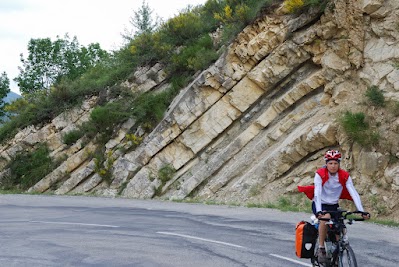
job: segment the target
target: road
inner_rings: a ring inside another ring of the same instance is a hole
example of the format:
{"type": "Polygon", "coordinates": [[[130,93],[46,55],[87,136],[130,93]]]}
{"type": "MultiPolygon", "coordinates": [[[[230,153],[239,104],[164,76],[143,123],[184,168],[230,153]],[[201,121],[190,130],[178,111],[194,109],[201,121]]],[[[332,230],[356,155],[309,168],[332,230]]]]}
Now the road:
{"type": "MultiPolygon", "coordinates": [[[[310,214],[302,213],[281,212],[276,210],[169,202],[163,201],[66,196],[0,195],[0,266],[129,266],[148,267],[163,266],[184,267],[209,266],[213,267],[256,266],[277,266],[311,266],[309,260],[296,258],[294,250],[294,228],[297,221],[309,219],[310,214]]],[[[386,267],[399,267],[399,229],[360,222],[348,228],[349,237],[358,259],[359,266],[386,267]]]]}

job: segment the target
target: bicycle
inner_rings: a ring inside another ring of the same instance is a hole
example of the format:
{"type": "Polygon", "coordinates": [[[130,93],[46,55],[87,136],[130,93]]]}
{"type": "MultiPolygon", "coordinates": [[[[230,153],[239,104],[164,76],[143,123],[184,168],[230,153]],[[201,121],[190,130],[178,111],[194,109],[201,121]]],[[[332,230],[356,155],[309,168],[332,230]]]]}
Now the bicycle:
{"type": "Polygon", "coordinates": [[[355,221],[363,221],[365,218],[346,218],[349,216],[355,214],[367,215],[369,213],[358,211],[353,211],[339,210],[337,211],[329,211],[324,213],[324,214],[328,213],[331,214],[332,219],[321,218],[318,220],[326,221],[327,229],[327,234],[325,244],[326,253],[327,259],[325,263],[319,263],[317,255],[318,249],[315,249],[315,255],[311,258],[311,262],[313,267],[357,267],[357,263],[354,251],[350,245],[346,234],[347,230],[345,223],[345,219],[350,226],[355,221]]]}

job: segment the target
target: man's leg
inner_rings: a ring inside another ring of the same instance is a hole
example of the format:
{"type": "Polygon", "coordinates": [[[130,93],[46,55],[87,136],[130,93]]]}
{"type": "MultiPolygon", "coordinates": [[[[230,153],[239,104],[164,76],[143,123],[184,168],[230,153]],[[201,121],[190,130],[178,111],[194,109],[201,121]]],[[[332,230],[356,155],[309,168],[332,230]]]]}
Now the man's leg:
{"type": "MultiPolygon", "coordinates": [[[[319,246],[324,247],[324,243],[326,238],[327,232],[327,228],[326,221],[322,220],[319,220],[319,246]]],[[[326,214],[321,217],[325,219],[329,219],[331,218],[330,214],[326,214]]]]}

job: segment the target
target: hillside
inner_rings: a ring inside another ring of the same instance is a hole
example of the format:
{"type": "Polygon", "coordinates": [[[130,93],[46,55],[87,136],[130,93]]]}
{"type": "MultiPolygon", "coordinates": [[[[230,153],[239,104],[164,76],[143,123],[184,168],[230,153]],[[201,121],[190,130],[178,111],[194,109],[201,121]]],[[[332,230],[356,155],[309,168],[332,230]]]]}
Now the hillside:
{"type": "Polygon", "coordinates": [[[16,93],[11,91],[11,93],[10,91],[4,99],[3,98],[4,102],[9,103],[10,103],[15,100],[21,97],[20,95],[16,93]]]}
{"type": "MultiPolygon", "coordinates": [[[[283,5],[278,5],[246,27],[213,65],[195,76],[192,82],[177,95],[161,122],[148,133],[144,125],[131,118],[125,121],[114,131],[111,139],[105,142],[102,163],[92,156],[99,145],[95,139],[88,140],[81,139],[71,145],[63,144],[63,136],[87,121],[100,96],[91,96],[80,106],[56,117],[49,123],[25,128],[0,147],[2,157],[0,181],[4,181],[10,172],[9,165],[21,151],[32,149],[47,142],[51,158],[60,160],[58,167],[28,189],[29,192],[64,194],[89,194],[135,198],[190,199],[239,204],[276,202],[283,199],[297,205],[308,203],[297,191],[297,186],[312,183],[314,171],[323,164],[322,155],[327,148],[339,148],[344,156],[342,167],[349,170],[366,208],[376,216],[399,220],[399,103],[399,25],[399,2],[395,0],[331,0],[326,7],[313,8],[301,13],[288,13],[283,5]],[[345,121],[356,127],[356,114],[364,114],[360,132],[345,130],[345,121]],[[380,105],[372,101],[373,96],[382,93],[384,102],[380,105]]],[[[165,86],[165,65],[155,65],[134,70],[131,79],[122,84],[124,90],[140,92],[155,91],[161,92],[165,86]]]]}

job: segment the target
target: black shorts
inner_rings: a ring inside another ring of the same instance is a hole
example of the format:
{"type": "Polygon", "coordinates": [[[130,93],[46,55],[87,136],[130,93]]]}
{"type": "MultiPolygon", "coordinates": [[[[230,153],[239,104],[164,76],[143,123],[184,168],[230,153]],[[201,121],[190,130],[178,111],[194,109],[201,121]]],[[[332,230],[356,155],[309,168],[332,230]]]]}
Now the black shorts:
{"type": "MultiPolygon", "coordinates": [[[[337,211],[339,207],[339,205],[337,204],[322,204],[322,211],[337,211]]],[[[312,210],[315,215],[316,215],[316,208],[315,203],[316,202],[312,201],[312,210]]]]}

